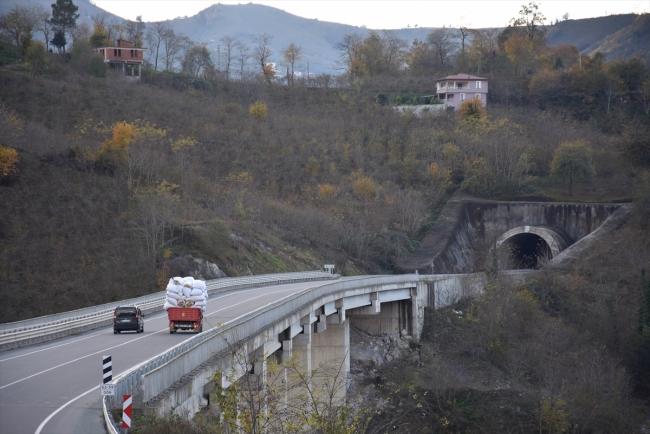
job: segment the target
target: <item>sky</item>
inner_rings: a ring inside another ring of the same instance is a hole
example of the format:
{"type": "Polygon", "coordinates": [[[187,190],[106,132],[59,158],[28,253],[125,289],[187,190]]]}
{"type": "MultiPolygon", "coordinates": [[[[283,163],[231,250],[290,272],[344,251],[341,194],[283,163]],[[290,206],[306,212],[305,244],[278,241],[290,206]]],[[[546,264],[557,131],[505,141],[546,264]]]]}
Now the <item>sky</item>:
{"type": "MultiPolygon", "coordinates": [[[[453,1],[443,0],[396,1],[392,0],[260,0],[252,3],[267,5],[301,17],[377,29],[396,29],[410,27],[439,27],[446,26],[457,27],[461,25],[476,28],[505,26],[511,18],[516,16],[522,4],[527,4],[530,0],[498,0],[492,1],[458,0],[453,1]]],[[[90,0],[97,6],[121,17],[132,20],[141,15],[144,21],[158,21],[193,15],[210,6],[219,3],[232,5],[249,3],[245,1],[164,0],[90,0]]],[[[570,19],[589,18],[617,14],[650,12],[650,0],[572,0],[553,0],[551,1],[538,1],[541,11],[549,21],[553,22],[568,13],[570,19]]]]}

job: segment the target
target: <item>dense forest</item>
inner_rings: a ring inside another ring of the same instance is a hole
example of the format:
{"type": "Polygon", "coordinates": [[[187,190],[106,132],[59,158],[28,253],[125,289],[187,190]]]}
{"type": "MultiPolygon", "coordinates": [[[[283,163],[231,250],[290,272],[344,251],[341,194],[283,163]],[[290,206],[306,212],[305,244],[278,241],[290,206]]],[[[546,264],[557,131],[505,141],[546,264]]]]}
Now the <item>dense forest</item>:
{"type": "MultiPolygon", "coordinates": [[[[446,29],[432,30],[427,40],[406,48],[388,33],[370,31],[364,36],[345,35],[339,44],[345,69],[341,76],[279,81],[263,61],[257,73],[235,78],[223,74],[211,63],[182,69],[194,58],[186,56],[163,72],[147,65],[140,80],[127,80],[95,57],[91,48],[108,40],[101,25],[67,45],[58,39],[60,53],[49,52],[41,42],[4,32],[0,55],[0,289],[5,305],[0,322],[7,322],[129,298],[160,290],[170,276],[184,273],[187,254],[214,262],[230,276],[314,269],[332,261],[341,274],[393,273],[398,260],[416,249],[447,199],[457,191],[489,199],[589,202],[634,202],[629,220],[572,270],[542,270],[525,288],[507,282],[496,272],[484,298],[463,301],[452,310],[428,313],[428,331],[418,345],[431,350],[427,369],[391,369],[378,377],[379,389],[403,402],[399,409],[374,416],[368,431],[379,433],[385,424],[399,425],[402,432],[426,432],[432,424],[442,432],[630,432],[638,428],[650,393],[650,164],[650,72],[644,61],[636,58],[607,62],[603,55],[584,55],[572,46],[546,46],[542,14],[532,3],[503,32],[471,31],[464,47],[445,47],[446,29]],[[417,115],[395,111],[395,100],[409,101],[434,92],[435,79],[456,72],[484,75],[491,81],[487,108],[472,100],[456,113],[417,115]],[[487,371],[510,382],[508,391],[470,382],[450,384],[451,365],[487,371]]],[[[51,37],[70,35],[59,25],[51,37]]]]}

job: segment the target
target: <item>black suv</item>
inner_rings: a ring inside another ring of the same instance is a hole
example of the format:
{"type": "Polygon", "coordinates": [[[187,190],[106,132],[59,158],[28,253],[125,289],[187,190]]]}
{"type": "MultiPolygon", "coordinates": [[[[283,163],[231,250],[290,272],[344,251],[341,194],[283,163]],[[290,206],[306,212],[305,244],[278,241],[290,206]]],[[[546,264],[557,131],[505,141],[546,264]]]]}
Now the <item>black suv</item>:
{"type": "Polygon", "coordinates": [[[138,333],[144,332],[144,316],[141,311],[137,306],[118,306],[114,312],[114,334],[118,334],[122,331],[132,330],[138,333]]]}

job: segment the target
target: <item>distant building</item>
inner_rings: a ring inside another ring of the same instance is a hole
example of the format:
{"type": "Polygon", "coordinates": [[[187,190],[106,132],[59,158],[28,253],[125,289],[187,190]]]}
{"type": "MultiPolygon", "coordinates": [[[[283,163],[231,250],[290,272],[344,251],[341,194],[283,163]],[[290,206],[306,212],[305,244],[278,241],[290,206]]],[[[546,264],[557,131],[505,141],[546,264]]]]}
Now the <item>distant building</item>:
{"type": "Polygon", "coordinates": [[[456,110],[465,101],[469,99],[477,99],[481,100],[484,107],[488,106],[487,105],[488,79],[467,74],[457,74],[438,79],[436,85],[437,98],[440,102],[444,103],[448,110],[456,110]]]}
{"type": "Polygon", "coordinates": [[[139,78],[141,75],[141,69],[144,62],[144,54],[145,48],[135,48],[133,43],[118,38],[116,47],[106,47],[96,48],[94,51],[104,58],[104,62],[109,64],[109,68],[120,70],[126,75],[139,78]]]}

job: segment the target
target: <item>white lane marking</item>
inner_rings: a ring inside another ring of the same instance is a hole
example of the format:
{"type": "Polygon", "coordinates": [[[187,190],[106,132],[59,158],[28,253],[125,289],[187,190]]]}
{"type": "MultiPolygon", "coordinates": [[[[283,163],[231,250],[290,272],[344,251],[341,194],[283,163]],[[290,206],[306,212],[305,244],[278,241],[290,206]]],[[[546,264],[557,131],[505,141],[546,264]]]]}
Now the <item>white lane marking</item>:
{"type": "Polygon", "coordinates": [[[160,332],[168,330],[168,328],[137,338],[131,340],[118,345],[101,350],[97,352],[86,355],[69,361],[50,368],[36,373],[0,387],[0,390],[26,380],[50,371],[69,364],[86,358],[95,355],[102,353],[109,350],[123,346],[135,341],[146,338],[160,332]]]}
{"type": "MultiPolygon", "coordinates": [[[[34,377],[58,368],[75,362],[104,352],[116,348],[123,346],[148,337],[160,332],[169,331],[168,327],[163,329],[149,334],[145,336],[139,337],[115,346],[107,348],[69,361],[47,369],[36,373],[0,387],[0,390],[13,385],[34,377]]],[[[209,316],[213,314],[232,307],[267,295],[294,290],[295,289],[286,289],[278,291],[266,292],[259,296],[248,299],[213,312],[205,316],[209,316]]]]}
{"type": "MultiPolygon", "coordinates": [[[[50,350],[74,343],[75,343],[91,338],[95,337],[101,334],[112,334],[109,332],[107,333],[101,332],[87,337],[81,338],[73,341],[58,345],[34,351],[24,354],[4,359],[0,359],[0,363],[18,358],[23,357],[41,352],[50,350]]],[[[208,303],[233,295],[238,295],[243,292],[247,292],[255,290],[259,290],[259,288],[252,288],[239,291],[232,292],[225,294],[221,295],[221,294],[214,298],[208,299],[208,303]]],[[[155,315],[158,316],[163,316],[161,315],[155,315]]]]}
{"type": "MultiPolygon", "coordinates": [[[[18,358],[23,357],[37,353],[49,350],[58,348],[64,346],[91,338],[98,336],[96,335],[98,334],[93,334],[93,335],[83,338],[78,339],[67,343],[54,346],[24,354],[4,359],[0,359],[0,363],[18,358]]],[[[102,334],[104,333],[99,333],[102,334]]]]}
{"type": "Polygon", "coordinates": [[[57,414],[69,405],[79,399],[95,390],[99,389],[99,385],[95,387],[74,398],[66,403],[60,407],[55,411],[48,416],[38,427],[35,432],[35,434],[40,434],[45,425],[57,414]]]}
{"type": "MultiPolygon", "coordinates": [[[[70,404],[82,397],[99,388],[99,385],[93,388],[76,397],[69,401],[51,414],[41,423],[35,432],[35,434],[40,434],[45,425],[57,414],[70,404]]],[[[283,290],[275,291],[271,292],[267,292],[257,297],[252,298],[233,305],[229,306],[230,307],[238,305],[247,301],[253,300],[261,297],[265,295],[274,294],[279,292],[283,292],[292,290],[294,289],[285,289],[283,290]]],[[[227,309],[228,307],[226,307],[211,313],[210,315],[219,311],[227,309]]],[[[135,340],[145,338],[143,337],[135,339],[131,341],[127,342],[128,343],[135,341],[135,340]]],[[[169,330],[166,328],[156,333],[169,330]]],[[[35,374],[24,379],[26,379],[34,376],[39,374],[35,374]]],[[[0,388],[1,389],[15,383],[12,383],[8,385],[0,388]]],[[[46,370],[55,369],[57,367],[46,370]]],[[[103,350],[99,352],[106,351],[103,350]]],[[[98,354],[97,352],[93,354],[98,354]]],[[[62,364],[58,366],[63,366],[62,364]]],[[[123,344],[118,346],[125,345],[123,344]]],[[[67,363],[73,363],[72,362],[67,363]]],[[[41,372],[47,372],[43,371],[41,372]]],[[[23,381],[24,380],[18,380],[23,381]]]]}

